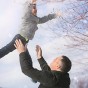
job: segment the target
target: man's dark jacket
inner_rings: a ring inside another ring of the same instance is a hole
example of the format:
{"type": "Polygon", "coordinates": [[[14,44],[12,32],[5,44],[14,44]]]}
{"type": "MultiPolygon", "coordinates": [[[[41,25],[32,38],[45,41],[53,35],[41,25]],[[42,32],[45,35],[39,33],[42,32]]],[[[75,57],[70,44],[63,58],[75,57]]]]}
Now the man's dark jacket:
{"type": "Polygon", "coordinates": [[[42,70],[40,70],[33,68],[32,63],[31,57],[30,56],[28,52],[29,51],[25,52],[24,52],[19,55],[20,57],[20,61],[22,72],[26,75],[34,80],[37,80],[35,81],[40,82],[40,84],[38,88],[69,88],[70,82],[69,74],[67,73],[63,73],[59,71],[51,71],[50,67],[49,67],[43,57],[40,59],[38,59],[38,61],[42,70]]]}

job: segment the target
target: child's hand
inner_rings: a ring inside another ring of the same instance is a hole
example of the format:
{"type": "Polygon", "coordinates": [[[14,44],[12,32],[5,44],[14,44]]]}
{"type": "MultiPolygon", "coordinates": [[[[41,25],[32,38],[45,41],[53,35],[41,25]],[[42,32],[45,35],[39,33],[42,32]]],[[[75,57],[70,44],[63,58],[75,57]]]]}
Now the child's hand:
{"type": "Polygon", "coordinates": [[[62,13],[59,11],[60,12],[56,12],[56,15],[60,17],[61,15],[62,17],[62,13]]]}

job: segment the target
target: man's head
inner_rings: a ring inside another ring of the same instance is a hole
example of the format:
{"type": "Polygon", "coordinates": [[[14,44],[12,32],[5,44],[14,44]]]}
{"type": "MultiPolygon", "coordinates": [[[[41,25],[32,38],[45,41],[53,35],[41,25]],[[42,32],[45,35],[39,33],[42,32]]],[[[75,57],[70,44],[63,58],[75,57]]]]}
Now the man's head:
{"type": "Polygon", "coordinates": [[[51,70],[61,71],[62,72],[66,73],[70,71],[72,64],[69,58],[65,56],[61,56],[59,57],[58,57],[55,59],[53,61],[50,65],[51,70]]]}
{"type": "Polygon", "coordinates": [[[34,5],[32,10],[32,14],[35,15],[37,15],[37,10],[36,5],[34,5]]]}

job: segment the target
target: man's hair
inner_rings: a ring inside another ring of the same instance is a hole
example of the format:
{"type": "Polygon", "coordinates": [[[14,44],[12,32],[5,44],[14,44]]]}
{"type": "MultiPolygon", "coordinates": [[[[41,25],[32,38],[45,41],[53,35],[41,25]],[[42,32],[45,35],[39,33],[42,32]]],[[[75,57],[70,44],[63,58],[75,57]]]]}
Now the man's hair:
{"type": "Polygon", "coordinates": [[[65,73],[69,72],[71,68],[72,64],[70,60],[67,56],[62,56],[61,63],[62,61],[61,71],[65,73]]]}

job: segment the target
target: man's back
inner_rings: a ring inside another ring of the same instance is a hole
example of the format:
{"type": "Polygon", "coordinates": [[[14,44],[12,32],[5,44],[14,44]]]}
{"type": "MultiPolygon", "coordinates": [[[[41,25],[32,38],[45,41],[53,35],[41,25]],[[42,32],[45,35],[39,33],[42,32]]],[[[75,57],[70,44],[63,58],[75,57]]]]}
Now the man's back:
{"type": "MultiPolygon", "coordinates": [[[[52,81],[53,80],[56,80],[54,81],[50,84],[49,82],[49,84],[47,83],[51,80],[47,80],[47,81],[46,85],[44,82],[44,84],[40,84],[39,87],[40,88],[69,88],[70,82],[69,74],[67,73],[64,74],[64,73],[57,71],[52,71],[53,77],[52,81]]],[[[51,79],[51,78],[50,77],[50,79],[51,79]]]]}

